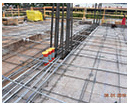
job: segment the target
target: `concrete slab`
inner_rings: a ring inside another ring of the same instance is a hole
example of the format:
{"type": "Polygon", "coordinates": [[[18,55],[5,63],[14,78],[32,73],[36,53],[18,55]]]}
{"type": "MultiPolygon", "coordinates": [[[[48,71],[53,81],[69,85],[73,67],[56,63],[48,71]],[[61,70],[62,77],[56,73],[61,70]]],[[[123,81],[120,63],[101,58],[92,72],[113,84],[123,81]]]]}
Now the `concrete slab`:
{"type": "Polygon", "coordinates": [[[30,49],[26,51],[21,53],[22,54],[33,56],[40,51],[36,49],[30,49]]]}
{"type": "Polygon", "coordinates": [[[109,94],[109,97],[111,93],[114,94],[118,94],[119,92],[119,88],[106,85],[102,84],[98,84],[96,83],[94,87],[93,94],[96,94],[104,97],[104,94],[109,94]]]}
{"type": "Polygon", "coordinates": [[[10,58],[6,60],[6,61],[18,64],[20,64],[28,59],[28,58],[20,56],[14,56],[10,58]]]}
{"type": "MultiPolygon", "coordinates": [[[[50,96],[58,99],[63,101],[67,103],[77,103],[77,101],[64,97],[58,95],[50,94],[50,96]]],[[[42,102],[47,103],[59,103],[57,101],[50,99],[47,100],[42,102]]]]}
{"type": "Polygon", "coordinates": [[[118,75],[116,74],[105,72],[97,72],[97,75],[96,80],[100,82],[110,84],[119,86],[118,85],[118,75]]]}
{"type": "Polygon", "coordinates": [[[90,102],[91,103],[115,103],[115,101],[120,102],[118,100],[120,99],[116,97],[105,97],[100,95],[94,94],[93,93],[92,98],[90,102]]]}
{"type": "Polygon", "coordinates": [[[105,60],[114,61],[116,62],[116,56],[114,55],[103,53],[102,52],[100,58],[105,60]]]}
{"type": "Polygon", "coordinates": [[[86,69],[76,68],[75,67],[75,71],[71,72],[67,72],[69,71],[65,72],[65,75],[74,76],[75,77],[84,79],[89,78],[90,73],[91,71],[86,69]]]}
{"type": "MultiPolygon", "coordinates": [[[[117,96],[120,90],[123,93],[127,93],[126,89],[122,89],[118,87],[113,86],[111,85],[121,86],[125,88],[127,87],[127,76],[121,75],[120,76],[120,82],[118,82],[119,80],[119,75],[111,72],[106,72],[80,68],[81,65],[83,67],[92,67],[97,68],[106,69],[110,71],[116,71],[123,72],[127,73],[126,66],[128,65],[119,65],[119,69],[117,63],[109,62],[101,60],[97,60],[89,58],[81,56],[82,55],[87,55],[91,57],[96,57],[98,51],[100,47],[96,46],[92,46],[95,45],[93,44],[101,46],[102,41],[103,37],[106,33],[106,28],[101,26],[98,29],[92,36],[90,40],[91,42],[88,41],[88,45],[82,45],[79,49],[74,52],[75,55],[70,56],[65,63],[80,66],[78,67],[76,67],[65,65],[60,67],[51,77],[48,81],[48,82],[43,85],[42,86],[42,92],[47,94],[58,99],[68,103],[77,103],[79,98],[80,98],[85,83],[86,85],[87,83],[85,92],[83,94],[84,96],[82,100],[87,102],[94,103],[114,103],[115,101],[119,102],[119,98],[117,96]],[[94,50],[97,52],[85,51],[88,49],[94,50]],[[114,97],[110,97],[111,93],[117,95],[114,97]],[[92,80],[84,82],[86,78],[92,80]],[[105,93],[109,95],[109,97],[105,97],[105,93]],[[63,74],[64,74],[60,79],[58,78],[63,74]],[[85,50],[81,50],[82,46],[85,50]],[[101,84],[103,83],[108,83],[106,84],[101,84]],[[92,73],[91,77],[90,73],[92,73]]],[[[120,45],[120,43],[115,41],[117,39],[111,39],[110,41],[110,37],[115,37],[115,30],[110,28],[108,28],[108,36],[105,42],[104,42],[105,46],[111,47],[115,49],[111,49],[103,47],[101,51],[112,52],[116,54],[116,46],[117,44],[120,45]],[[110,44],[112,42],[115,46],[110,44]],[[105,43],[110,43],[106,45],[105,43]]],[[[36,103],[56,103],[58,102],[48,98],[47,97],[44,101],[45,96],[37,95],[37,96],[33,101],[36,103]]],[[[116,57],[118,56],[104,53],[98,54],[100,58],[110,60],[117,60],[116,57]]],[[[28,55],[33,55],[40,51],[37,49],[30,49],[21,53],[28,55]]],[[[25,78],[24,83],[27,81],[37,73],[44,67],[40,65],[39,69],[33,72],[29,73],[29,77],[25,78]]],[[[30,82],[28,86],[32,87],[32,84],[36,82],[39,79],[40,75],[44,73],[43,71],[39,76],[38,76],[31,82],[30,82]]],[[[30,92],[19,101],[21,102],[25,102],[25,100],[33,93],[31,92],[30,92]]],[[[45,80],[44,77],[34,86],[37,87],[45,80]]],[[[120,99],[122,103],[126,103],[128,98],[124,97],[120,99]]],[[[54,67],[57,67],[57,63],[45,76],[50,75],[51,71],[55,69],[54,67]]],[[[34,47],[40,49],[45,48],[41,46],[43,45],[38,45],[34,47]]],[[[123,57],[118,58],[122,61],[126,61],[127,59],[123,57]]],[[[23,92],[24,94],[24,90],[22,90],[22,91],[17,94],[21,96],[23,92]]],[[[126,55],[126,51],[121,51],[121,55],[122,54],[126,55]]],[[[12,59],[8,59],[12,61],[16,58],[12,59]]],[[[14,99],[11,101],[15,101],[18,97],[14,100],[14,99]]],[[[124,36],[120,36],[121,39],[124,36]]],[[[117,46],[118,49],[121,46],[117,46]]],[[[59,60],[59,64],[61,61],[63,60],[59,60]]],[[[39,54],[37,57],[41,56],[39,54]]],[[[125,46],[124,49],[126,48],[125,46]]]]}
{"type": "Polygon", "coordinates": [[[101,59],[99,66],[99,68],[106,69],[112,71],[118,71],[117,66],[117,64],[112,62],[102,61],[101,59]]]}
{"type": "Polygon", "coordinates": [[[62,76],[62,78],[54,89],[53,92],[56,92],[61,94],[66,95],[70,97],[76,98],[79,97],[80,93],[76,91],[81,91],[83,84],[84,81],[72,78],[69,78],[64,76],[63,78],[62,76]],[[76,94],[78,95],[73,95],[76,94]]]}
{"type": "Polygon", "coordinates": [[[127,76],[120,75],[120,86],[128,88],[127,87],[127,76]]]}
{"type": "Polygon", "coordinates": [[[94,59],[87,58],[83,57],[77,57],[73,62],[72,64],[85,67],[92,67],[94,62],[94,59]]]}
{"type": "Polygon", "coordinates": [[[122,73],[127,74],[127,65],[119,64],[119,68],[120,72],[124,72],[122,73]]]}
{"type": "Polygon", "coordinates": [[[2,66],[3,64],[2,69],[2,73],[3,75],[9,71],[13,68],[14,68],[18,65],[9,64],[9,63],[2,62],[2,66]]]}
{"type": "Polygon", "coordinates": [[[122,96],[121,99],[121,103],[127,103],[127,93],[127,89],[121,89],[123,88],[120,89],[121,93],[122,94],[126,95],[126,96],[122,96]]]}

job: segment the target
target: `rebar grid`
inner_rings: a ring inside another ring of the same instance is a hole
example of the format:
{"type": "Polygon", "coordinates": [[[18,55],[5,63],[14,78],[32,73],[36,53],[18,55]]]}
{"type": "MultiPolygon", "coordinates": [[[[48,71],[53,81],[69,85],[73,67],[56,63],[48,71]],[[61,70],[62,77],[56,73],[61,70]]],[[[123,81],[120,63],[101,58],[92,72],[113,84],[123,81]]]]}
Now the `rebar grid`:
{"type": "MultiPolygon", "coordinates": [[[[4,89],[8,86],[6,86],[2,89],[4,89]]],[[[18,79],[17,77],[15,80],[18,79]]],[[[9,99],[8,97],[7,99],[9,99]]],[[[20,77],[20,76],[19,75],[19,77],[20,77]]],[[[29,81],[28,80],[28,82],[29,82],[29,81]]],[[[12,96],[13,96],[13,95],[12,94],[12,96]]],[[[6,101],[5,100],[5,102],[6,102],[6,101]]]]}
{"type": "MultiPolygon", "coordinates": [[[[40,81],[39,86],[36,86],[35,81],[37,80],[34,80],[34,85],[32,86],[30,85],[29,87],[33,87],[30,89],[34,89],[34,87],[36,91],[30,92],[30,90],[26,89],[21,89],[21,91],[23,91],[22,95],[19,94],[20,90],[13,98],[12,96],[12,101],[15,102],[21,102],[22,100],[26,100],[23,102],[36,102],[34,101],[38,99],[42,102],[51,101],[46,97],[49,96],[53,94],[57,95],[55,96],[64,97],[66,99],[75,100],[73,101],[85,103],[90,102],[91,104],[91,95],[93,95],[93,91],[94,87],[92,86],[93,89],[91,90],[90,94],[90,99],[87,101],[81,99],[85,98],[83,96],[79,101],[79,97],[75,98],[70,96],[69,93],[67,95],[63,95],[65,94],[55,92],[54,89],[55,88],[57,84],[59,84],[63,77],[70,77],[76,80],[76,79],[83,80],[85,82],[87,81],[92,83],[95,84],[99,83],[103,85],[108,85],[114,87],[126,89],[128,88],[118,85],[120,84],[116,85],[107,83],[96,80],[96,75],[95,78],[91,80],[88,78],[83,78],[83,79],[79,77],[68,75],[66,75],[66,72],[68,72],[70,67],[78,68],[82,69],[81,70],[86,68],[92,70],[100,71],[104,71],[105,73],[105,70],[103,67],[102,69],[97,67],[99,65],[94,65],[97,66],[92,68],[90,67],[81,66],[74,64],[76,65],[71,64],[79,57],[80,57],[81,51],[83,51],[85,46],[88,45],[92,46],[91,45],[92,43],[93,42],[89,43],[89,40],[85,41],[87,42],[81,42],[79,47],[75,49],[75,51],[79,50],[79,52],[77,53],[71,53],[70,57],[71,56],[75,57],[74,58],[70,63],[65,63],[67,62],[62,63],[62,65],[58,60],[57,64],[56,62],[53,68],[52,68],[48,71],[50,75],[52,73],[51,79],[48,77],[44,77],[48,79],[49,80],[40,81]],[[49,90],[46,89],[46,85],[49,85],[50,81],[54,79],[57,74],[59,76],[58,80],[56,80],[49,90]],[[43,93],[45,92],[47,96],[42,97],[40,96],[39,98],[39,94],[43,93]],[[25,97],[25,94],[23,94],[28,92],[30,93],[33,95],[31,96],[29,95],[25,97]],[[60,65],[61,64],[61,68],[59,65],[59,69],[56,69],[56,72],[55,69],[58,64],[60,65]],[[57,71],[62,70],[63,70],[63,73],[60,72],[60,73],[57,71]],[[13,101],[13,99],[17,96],[18,98],[13,101]],[[48,82],[43,84],[44,81],[46,81],[48,82]],[[28,98],[30,99],[31,97],[31,100],[27,100],[28,98]],[[53,72],[56,74],[52,74],[53,72]],[[63,66],[64,68],[64,69],[62,68],[63,66]],[[27,92],[25,92],[26,90],[27,92]],[[36,97],[35,95],[36,93],[36,97]],[[36,92],[37,91],[39,92],[36,92]]],[[[97,60],[100,66],[100,63],[103,59],[102,59],[98,56],[101,56],[101,53],[103,53],[102,49],[99,51],[95,51],[97,54],[93,60],[97,60]],[[100,59],[100,62],[99,61],[100,59]]],[[[127,75],[119,70],[117,71],[110,70],[106,70],[106,71],[111,73],[114,74],[118,74],[120,77],[125,76],[127,75]]],[[[121,54],[122,50],[118,47],[114,50],[117,50],[118,53],[110,52],[111,53],[115,55],[115,56],[122,57],[121,54]]],[[[106,44],[103,41],[105,39],[99,39],[99,41],[102,40],[102,43],[99,47],[100,48],[105,48],[103,47],[103,43],[106,44]]],[[[117,65],[122,64],[123,66],[123,62],[122,61],[118,61],[117,65]]],[[[90,35],[90,39],[94,39],[97,37],[92,37],[92,35],[90,35]]],[[[119,43],[119,38],[117,41],[115,37],[116,42],[116,46],[118,41],[119,43]]],[[[109,52],[105,51],[105,54],[109,54],[109,52]]],[[[92,50],[93,49],[87,48],[88,50],[92,50]]],[[[24,85],[25,83],[26,82],[22,82],[24,83],[20,85],[24,85]]],[[[11,99],[8,101],[6,102],[11,102],[11,99]]],[[[90,54],[86,54],[89,56],[90,56],[90,54]]],[[[88,58],[84,55],[83,57],[84,57],[88,58]]],[[[37,67],[40,69],[41,69],[41,67],[37,67]]],[[[13,92],[11,93],[10,91],[10,94],[13,94],[13,92]]],[[[126,54],[125,57],[127,57],[126,54]]],[[[119,59],[120,58],[116,59],[119,60],[119,59]]],[[[108,59],[108,60],[112,61],[109,59],[108,59]]],[[[75,70],[70,70],[73,71],[75,70]]],[[[90,73],[85,73],[88,74],[90,73]]],[[[41,76],[37,77],[38,78],[41,76]]],[[[101,28],[100,26],[99,28],[101,28]]],[[[85,38],[87,39],[89,38],[85,38]]],[[[122,41],[121,43],[123,43],[122,41]]],[[[99,74],[98,72],[97,74],[99,74]]],[[[80,90],[79,92],[81,92],[80,90]]]]}

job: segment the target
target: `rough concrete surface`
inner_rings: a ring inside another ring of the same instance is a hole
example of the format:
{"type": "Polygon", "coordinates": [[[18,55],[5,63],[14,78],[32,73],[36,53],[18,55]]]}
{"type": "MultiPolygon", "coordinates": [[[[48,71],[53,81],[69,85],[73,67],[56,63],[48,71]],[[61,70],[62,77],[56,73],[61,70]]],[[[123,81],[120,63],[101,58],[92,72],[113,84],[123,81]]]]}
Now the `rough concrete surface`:
{"type": "MultiPolygon", "coordinates": [[[[55,64],[44,76],[46,70],[41,71],[44,67],[42,63],[39,67],[34,68],[30,71],[27,72],[27,74],[23,75],[23,85],[34,76],[39,73],[30,83],[25,86],[30,87],[31,88],[42,93],[46,93],[49,96],[68,103],[79,103],[77,102],[84,103],[113,103],[116,101],[119,103],[127,103],[127,96],[125,97],[121,96],[121,97],[116,96],[120,93],[128,95],[127,94],[127,51],[127,44],[124,43],[124,37],[127,34],[121,34],[122,29],[120,28],[111,29],[110,27],[103,26],[99,26],[95,32],[91,35],[89,41],[87,37],[78,49],[73,53],[68,58],[63,64],[64,64],[57,69],[55,73],[51,75],[54,69],[59,65],[55,64]],[[44,84],[42,84],[49,75],[51,76],[49,80],[44,84]],[[33,84],[41,78],[42,79],[33,86],[33,84]],[[113,97],[109,96],[112,94],[116,95],[113,97]],[[106,94],[110,95],[107,97],[104,95],[106,94]]],[[[27,99],[31,97],[30,102],[39,103],[55,103],[59,102],[43,95],[37,94],[32,98],[33,92],[25,88],[23,88],[12,98],[13,99],[6,101],[10,103],[15,102],[18,98],[20,103],[26,103],[27,99]],[[28,92],[25,94],[26,90],[28,92]],[[23,96],[21,95],[26,94],[23,96]]],[[[41,56],[41,51],[48,46],[46,45],[37,44],[27,50],[20,52],[22,54],[36,57],[41,56]]],[[[20,64],[21,60],[23,62],[29,59],[25,57],[13,56],[5,60],[9,62],[20,64]]],[[[5,74],[17,65],[8,64],[3,61],[2,74],[5,74]],[[7,67],[8,65],[8,69],[4,69],[7,67]]],[[[74,28],[74,32],[78,31],[80,28],[84,28],[86,25],[80,25],[74,28]]],[[[13,93],[21,86],[11,83],[12,86],[16,85],[17,88],[10,93],[13,93]]],[[[3,98],[3,102],[4,101],[12,94],[9,94],[3,98]]],[[[7,94],[6,90],[3,90],[3,95],[7,94]]],[[[34,64],[38,64],[38,61],[34,61],[34,64]]],[[[22,77],[22,76],[17,80],[20,82],[22,77]]],[[[127,32],[126,28],[123,33],[127,32]]],[[[33,61],[31,58],[28,62],[33,61]]],[[[29,46],[33,44],[30,42],[29,46]]],[[[61,59],[58,63],[62,62],[61,59]]],[[[9,87],[7,91],[10,91],[9,87]]],[[[29,32],[34,31],[33,29],[29,32]]],[[[24,28],[20,27],[22,31],[22,29],[24,28]]],[[[32,67],[31,65],[28,69],[32,67]]]]}

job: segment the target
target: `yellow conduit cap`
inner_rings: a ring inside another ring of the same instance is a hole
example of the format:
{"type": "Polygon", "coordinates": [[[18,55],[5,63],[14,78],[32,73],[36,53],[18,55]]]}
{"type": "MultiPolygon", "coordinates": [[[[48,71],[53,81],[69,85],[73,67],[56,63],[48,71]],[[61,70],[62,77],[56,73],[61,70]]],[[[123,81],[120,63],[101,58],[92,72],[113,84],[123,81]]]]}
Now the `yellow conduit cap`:
{"type": "Polygon", "coordinates": [[[50,48],[45,51],[51,52],[52,50],[50,48]]]}
{"type": "Polygon", "coordinates": [[[42,52],[43,56],[45,54],[48,54],[48,51],[46,51],[42,52]]]}
{"type": "Polygon", "coordinates": [[[52,47],[49,49],[53,50],[56,48],[52,47]]]}

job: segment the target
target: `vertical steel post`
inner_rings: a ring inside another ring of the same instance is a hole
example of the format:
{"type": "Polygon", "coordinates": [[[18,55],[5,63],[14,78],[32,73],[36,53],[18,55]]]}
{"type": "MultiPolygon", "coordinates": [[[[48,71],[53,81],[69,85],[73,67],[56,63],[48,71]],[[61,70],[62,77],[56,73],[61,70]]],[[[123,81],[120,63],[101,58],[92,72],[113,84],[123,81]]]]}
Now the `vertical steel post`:
{"type": "Polygon", "coordinates": [[[20,16],[19,9],[19,5],[17,6],[18,10],[18,16],[20,16]]]}
{"type": "Polygon", "coordinates": [[[51,27],[50,38],[50,47],[52,47],[52,43],[53,35],[53,24],[54,12],[54,4],[53,2],[52,11],[51,23],[51,27]]]}
{"type": "Polygon", "coordinates": [[[65,50],[68,54],[69,51],[69,45],[70,41],[69,43],[70,37],[70,3],[67,3],[67,12],[66,25],[66,37],[65,50]]]}
{"type": "MultiPolygon", "coordinates": [[[[72,44],[73,28],[73,4],[71,3],[67,3],[67,7],[68,8],[64,9],[64,2],[62,5],[62,11],[61,26],[61,32],[59,37],[59,26],[60,28],[59,23],[60,7],[60,3],[57,3],[56,8],[56,12],[55,27],[54,43],[55,51],[55,58],[58,55],[62,55],[62,59],[63,58],[71,51],[73,47],[72,47],[73,45],[72,44]],[[64,12],[66,9],[66,31],[64,34],[64,12]],[[60,43],[59,41],[60,38],[60,43]],[[65,33],[66,35],[64,35],[65,33]],[[65,36],[65,38],[63,37],[65,36]]],[[[51,29],[50,47],[52,46],[53,42],[52,43],[53,33],[53,20],[54,16],[53,18],[54,14],[54,3],[53,5],[52,14],[51,29]]]]}
{"type": "Polygon", "coordinates": [[[95,3],[95,5],[94,16],[93,24],[95,24],[95,23],[96,11],[97,3],[95,3]]]}
{"type": "Polygon", "coordinates": [[[54,43],[55,51],[55,55],[57,55],[58,44],[59,32],[59,15],[60,9],[59,11],[60,5],[61,4],[57,3],[56,11],[56,15],[55,26],[55,38],[54,43]]]}
{"type": "Polygon", "coordinates": [[[72,48],[72,42],[73,30],[73,4],[71,2],[71,50],[72,48]]]}
{"type": "Polygon", "coordinates": [[[95,21],[96,25],[97,24],[98,16],[98,12],[97,14],[98,10],[97,7],[98,9],[98,4],[96,2],[95,7],[95,12],[96,10],[95,18],[96,16],[95,21]]]}
{"type": "Polygon", "coordinates": [[[99,23],[100,25],[101,13],[102,7],[102,3],[98,3],[100,4],[100,10],[99,19],[99,23]]]}
{"type": "Polygon", "coordinates": [[[101,4],[98,4],[97,8],[98,6],[97,11],[98,11],[97,15],[96,24],[98,24],[99,14],[99,5],[101,4]]]}
{"type": "Polygon", "coordinates": [[[44,21],[46,16],[45,14],[46,14],[45,10],[45,6],[43,7],[44,13],[44,21]]]}
{"type": "Polygon", "coordinates": [[[64,2],[62,5],[62,15],[61,28],[61,32],[60,41],[60,45],[62,49],[62,56],[63,54],[63,42],[64,38],[63,40],[64,32],[64,2]]]}

